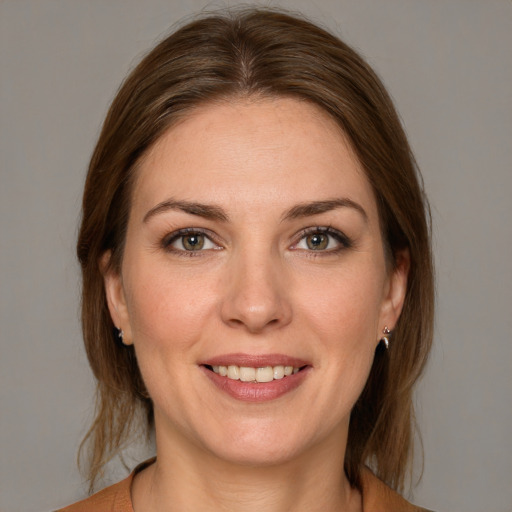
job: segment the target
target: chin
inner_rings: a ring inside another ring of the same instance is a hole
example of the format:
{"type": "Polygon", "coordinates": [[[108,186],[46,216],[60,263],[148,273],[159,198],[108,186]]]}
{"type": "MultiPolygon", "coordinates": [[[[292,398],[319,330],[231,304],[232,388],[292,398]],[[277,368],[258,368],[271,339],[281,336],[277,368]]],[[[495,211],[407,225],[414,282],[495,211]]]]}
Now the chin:
{"type": "Polygon", "coordinates": [[[204,441],[204,445],[214,456],[227,462],[244,466],[264,467],[282,464],[292,460],[308,449],[312,442],[305,434],[304,430],[301,432],[287,428],[283,425],[262,425],[260,420],[258,425],[251,426],[251,422],[243,428],[231,429],[225,431],[221,436],[213,438],[209,436],[204,441]]]}
{"type": "Polygon", "coordinates": [[[298,455],[299,451],[290,447],[274,444],[265,443],[263,446],[260,442],[253,445],[241,445],[237,443],[233,446],[216,447],[212,452],[220,459],[226,462],[242,466],[257,467],[266,467],[278,465],[286,463],[292,460],[298,455]]]}

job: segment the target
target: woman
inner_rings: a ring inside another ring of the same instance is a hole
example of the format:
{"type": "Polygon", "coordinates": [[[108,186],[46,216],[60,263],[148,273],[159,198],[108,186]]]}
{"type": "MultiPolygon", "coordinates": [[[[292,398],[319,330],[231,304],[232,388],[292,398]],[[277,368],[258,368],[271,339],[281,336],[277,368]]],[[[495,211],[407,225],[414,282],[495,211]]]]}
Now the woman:
{"type": "Polygon", "coordinates": [[[402,489],[411,453],[413,424],[412,388],[425,364],[432,339],[433,279],[426,206],[413,158],[395,110],[380,81],[364,61],[340,40],[306,21],[267,10],[248,10],[198,19],[177,31],[152,50],[129,76],[114,100],[93,155],[85,187],[78,253],[83,273],[83,332],[89,360],[98,382],[97,416],[89,433],[91,483],[135,429],[155,430],[157,458],[138,466],[129,478],[64,511],[260,510],[379,511],[419,510],[391,489],[402,489]]]}

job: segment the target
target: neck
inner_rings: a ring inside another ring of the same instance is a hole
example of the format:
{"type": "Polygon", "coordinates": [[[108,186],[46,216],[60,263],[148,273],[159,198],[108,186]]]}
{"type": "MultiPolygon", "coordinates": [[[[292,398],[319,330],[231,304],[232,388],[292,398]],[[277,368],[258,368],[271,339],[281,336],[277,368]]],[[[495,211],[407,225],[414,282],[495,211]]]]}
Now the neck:
{"type": "Polygon", "coordinates": [[[184,512],[200,510],[206,512],[236,511],[241,512],[282,512],[291,510],[314,512],[361,512],[361,498],[359,492],[351,488],[343,469],[344,450],[339,450],[339,442],[334,452],[331,442],[314,446],[297,457],[278,464],[254,466],[228,462],[194,445],[173,442],[168,444],[157,435],[158,458],[155,463],[137,475],[132,488],[134,511],[184,512]]]}

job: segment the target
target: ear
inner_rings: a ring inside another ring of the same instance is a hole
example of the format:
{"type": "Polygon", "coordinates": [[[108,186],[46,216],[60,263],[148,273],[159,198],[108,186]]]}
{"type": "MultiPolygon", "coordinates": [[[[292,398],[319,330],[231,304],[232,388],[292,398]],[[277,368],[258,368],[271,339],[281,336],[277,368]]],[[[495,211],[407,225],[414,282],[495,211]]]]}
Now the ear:
{"type": "Polygon", "coordinates": [[[99,263],[100,269],[103,276],[106,297],[109,310],[112,320],[115,326],[123,331],[123,336],[122,340],[125,345],[132,345],[132,338],[128,312],[122,280],[120,273],[114,270],[109,263],[111,258],[111,251],[107,251],[101,257],[99,263]]]}
{"type": "Polygon", "coordinates": [[[407,289],[408,276],[410,265],[410,254],[408,249],[403,249],[394,254],[395,261],[394,266],[389,275],[387,281],[387,285],[384,291],[384,297],[381,308],[380,322],[378,327],[377,340],[380,340],[384,328],[386,327],[392,331],[398,320],[402,310],[407,289]]]}

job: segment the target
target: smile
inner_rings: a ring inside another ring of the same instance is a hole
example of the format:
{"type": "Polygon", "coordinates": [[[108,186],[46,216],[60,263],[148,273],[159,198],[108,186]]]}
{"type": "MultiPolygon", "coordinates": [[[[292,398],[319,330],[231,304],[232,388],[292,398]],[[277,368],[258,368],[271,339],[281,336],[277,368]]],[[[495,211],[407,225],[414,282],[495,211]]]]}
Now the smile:
{"type": "Polygon", "coordinates": [[[204,374],[215,387],[232,398],[245,402],[267,402],[286,395],[299,387],[307,380],[313,369],[311,363],[305,360],[281,354],[254,355],[246,354],[227,354],[211,358],[198,364],[204,374]]]}
{"type": "Polygon", "coordinates": [[[233,380],[239,380],[243,382],[262,383],[272,382],[274,380],[279,380],[290,376],[299,372],[301,368],[299,367],[281,365],[260,367],[254,367],[231,365],[227,366],[219,365],[209,366],[205,366],[215,373],[221,376],[233,380]]]}

